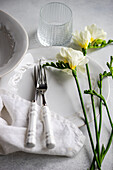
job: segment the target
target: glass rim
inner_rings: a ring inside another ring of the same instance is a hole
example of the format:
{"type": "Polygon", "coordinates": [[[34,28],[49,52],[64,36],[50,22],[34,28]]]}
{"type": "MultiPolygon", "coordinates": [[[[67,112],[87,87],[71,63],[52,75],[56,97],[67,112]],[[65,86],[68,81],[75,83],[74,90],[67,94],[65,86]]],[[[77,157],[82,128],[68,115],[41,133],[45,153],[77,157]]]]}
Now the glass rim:
{"type": "Polygon", "coordinates": [[[66,4],[59,2],[52,2],[45,4],[40,10],[40,17],[43,21],[44,22],[48,25],[55,26],[61,26],[65,25],[71,21],[72,19],[72,11],[66,4]],[[48,23],[44,18],[43,16],[42,18],[42,10],[47,6],[52,4],[60,4],[64,6],[68,9],[69,9],[71,15],[70,16],[69,20],[64,23],[60,24],[56,24],[48,23]]]}

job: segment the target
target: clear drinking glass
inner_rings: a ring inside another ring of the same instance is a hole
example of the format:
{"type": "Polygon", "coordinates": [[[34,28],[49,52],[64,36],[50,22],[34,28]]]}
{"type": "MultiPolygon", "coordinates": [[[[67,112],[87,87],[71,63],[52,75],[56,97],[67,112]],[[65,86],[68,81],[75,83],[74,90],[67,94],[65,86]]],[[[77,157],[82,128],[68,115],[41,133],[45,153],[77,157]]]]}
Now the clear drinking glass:
{"type": "Polygon", "coordinates": [[[38,38],[41,44],[45,46],[62,46],[67,44],[70,42],[72,34],[72,12],[70,8],[64,4],[62,3],[56,2],[52,2],[45,5],[45,6],[41,8],[40,13],[40,18],[37,33],[38,38]]]}

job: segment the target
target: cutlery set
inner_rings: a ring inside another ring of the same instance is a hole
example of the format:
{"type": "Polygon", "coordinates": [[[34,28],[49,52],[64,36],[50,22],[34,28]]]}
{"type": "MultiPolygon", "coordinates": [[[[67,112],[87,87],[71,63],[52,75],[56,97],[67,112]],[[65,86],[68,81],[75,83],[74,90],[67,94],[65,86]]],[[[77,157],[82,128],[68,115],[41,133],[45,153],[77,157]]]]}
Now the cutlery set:
{"type": "Polygon", "coordinates": [[[40,95],[42,96],[42,104],[41,109],[42,121],[44,125],[44,134],[46,143],[46,147],[49,149],[53,149],[55,146],[55,141],[53,132],[52,128],[51,119],[51,114],[45,98],[45,93],[47,90],[47,80],[45,68],[44,69],[41,65],[41,60],[40,60],[38,65],[35,65],[34,68],[34,74],[35,92],[34,99],[31,104],[31,106],[29,110],[28,117],[28,123],[26,139],[26,147],[27,147],[31,148],[36,146],[36,132],[37,128],[36,130],[37,119],[38,114],[39,110],[39,105],[38,107],[37,101],[40,95]]]}

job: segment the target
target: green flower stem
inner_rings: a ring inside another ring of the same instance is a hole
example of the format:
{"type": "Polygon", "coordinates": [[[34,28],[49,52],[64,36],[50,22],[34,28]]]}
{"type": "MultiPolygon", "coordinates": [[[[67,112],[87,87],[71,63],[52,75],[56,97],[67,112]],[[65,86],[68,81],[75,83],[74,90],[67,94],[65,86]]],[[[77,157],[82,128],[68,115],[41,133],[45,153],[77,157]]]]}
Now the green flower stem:
{"type": "Polygon", "coordinates": [[[107,104],[105,99],[102,95],[98,94],[95,90],[85,90],[84,93],[87,94],[92,94],[100,98],[100,100],[101,98],[106,108],[107,113],[109,121],[110,121],[111,127],[113,127],[112,119],[111,118],[107,104]]]}
{"type": "MultiPolygon", "coordinates": [[[[99,134],[98,138],[99,137],[98,141],[100,138],[101,129],[102,123],[102,99],[100,98],[99,112],[100,114],[99,127],[98,136],[99,134]]],[[[100,80],[99,83],[100,95],[102,95],[102,74],[100,74],[99,77],[100,80]]],[[[95,168],[94,165],[95,161],[95,157],[94,157],[91,165],[90,168],[92,170],[95,168]]],[[[102,161],[102,158],[101,157],[102,157],[100,154],[100,158],[99,160],[101,165],[102,161]]],[[[97,149],[97,144],[96,147],[97,149]]]]}
{"type": "Polygon", "coordinates": [[[105,105],[108,117],[112,130],[110,136],[110,137],[107,144],[106,149],[103,147],[101,153],[101,160],[100,164],[101,164],[104,158],[107,153],[107,152],[109,149],[112,142],[113,134],[113,124],[109,111],[106,101],[103,96],[98,94],[98,93],[93,90],[94,91],[88,91],[85,93],[90,94],[91,94],[95,95],[100,98],[101,98],[104,103],[104,105],[105,105]],[[87,92],[88,92],[89,93],[87,93],[87,92]]]}
{"type": "Polygon", "coordinates": [[[94,157],[90,167],[90,170],[94,170],[95,168],[95,157],[94,157]]]}
{"type": "MultiPolygon", "coordinates": [[[[91,93],[91,98],[93,113],[94,118],[95,130],[96,135],[97,149],[98,159],[100,162],[100,150],[99,137],[98,132],[97,121],[96,116],[95,105],[93,96],[91,93]]],[[[92,90],[91,79],[90,77],[88,64],[86,64],[86,68],[88,79],[89,86],[90,90],[92,90]]]]}
{"type": "Polygon", "coordinates": [[[101,164],[102,162],[110,147],[112,142],[113,134],[113,124],[109,111],[107,104],[104,98],[103,102],[104,100],[104,104],[106,108],[107,113],[109,120],[112,130],[110,136],[110,137],[107,144],[106,149],[104,149],[103,154],[101,151],[101,156],[102,154],[101,159],[101,164]]]}
{"type": "MultiPolygon", "coordinates": [[[[93,90],[94,91],[90,90],[89,90],[84,92],[87,94],[92,94],[98,97],[103,101],[106,108],[107,113],[109,121],[110,121],[110,124],[112,129],[109,140],[108,141],[106,148],[105,148],[103,144],[102,147],[100,158],[100,166],[102,162],[110,147],[112,142],[113,134],[113,125],[109,111],[106,101],[103,96],[98,94],[98,93],[93,90]]],[[[93,161],[91,165],[91,168],[89,169],[95,169],[93,168],[94,166],[94,162],[95,158],[94,156],[93,161]]]]}
{"type": "Polygon", "coordinates": [[[109,111],[107,104],[104,98],[103,102],[104,100],[104,105],[105,105],[108,116],[111,126],[113,129],[113,124],[109,111]]]}
{"type": "Polygon", "coordinates": [[[87,53],[87,49],[82,48],[82,51],[84,55],[85,57],[87,53]]]}
{"type": "MultiPolygon", "coordinates": [[[[98,134],[99,132],[99,139],[100,137],[101,130],[102,122],[102,99],[100,97],[100,103],[99,110],[100,116],[99,125],[99,129],[98,134]]],[[[99,87],[100,91],[100,95],[102,95],[102,74],[99,75],[100,81],[99,87]]]]}
{"type": "Polygon", "coordinates": [[[105,150],[102,155],[101,162],[102,162],[106,155],[111,145],[113,136],[113,127],[112,129],[108,143],[105,150]]]}
{"type": "Polygon", "coordinates": [[[96,159],[97,165],[99,169],[101,169],[100,166],[99,160],[98,160],[94,146],[94,145],[91,133],[88,120],[87,117],[87,116],[84,104],[81,92],[78,80],[77,76],[76,69],[71,71],[73,72],[72,73],[75,79],[78,91],[80,99],[81,104],[83,111],[83,112],[85,119],[86,124],[89,136],[91,144],[95,159],[96,159]]]}

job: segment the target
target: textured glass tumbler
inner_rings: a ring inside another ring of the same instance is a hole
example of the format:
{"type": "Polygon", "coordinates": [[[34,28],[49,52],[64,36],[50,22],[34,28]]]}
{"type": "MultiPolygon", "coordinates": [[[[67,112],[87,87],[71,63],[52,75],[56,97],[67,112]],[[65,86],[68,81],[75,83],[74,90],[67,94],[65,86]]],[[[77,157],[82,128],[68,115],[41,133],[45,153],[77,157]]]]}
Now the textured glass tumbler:
{"type": "Polygon", "coordinates": [[[72,12],[70,8],[64,4],[62,3],[56,2],[52,2],[45,5],[45,6],[41,8],[40,13],[40,18],[37,33],[38,38],[41,44],[45,46],[62,46],[67,44],[70,42],[72,34],[72,12]]]}

